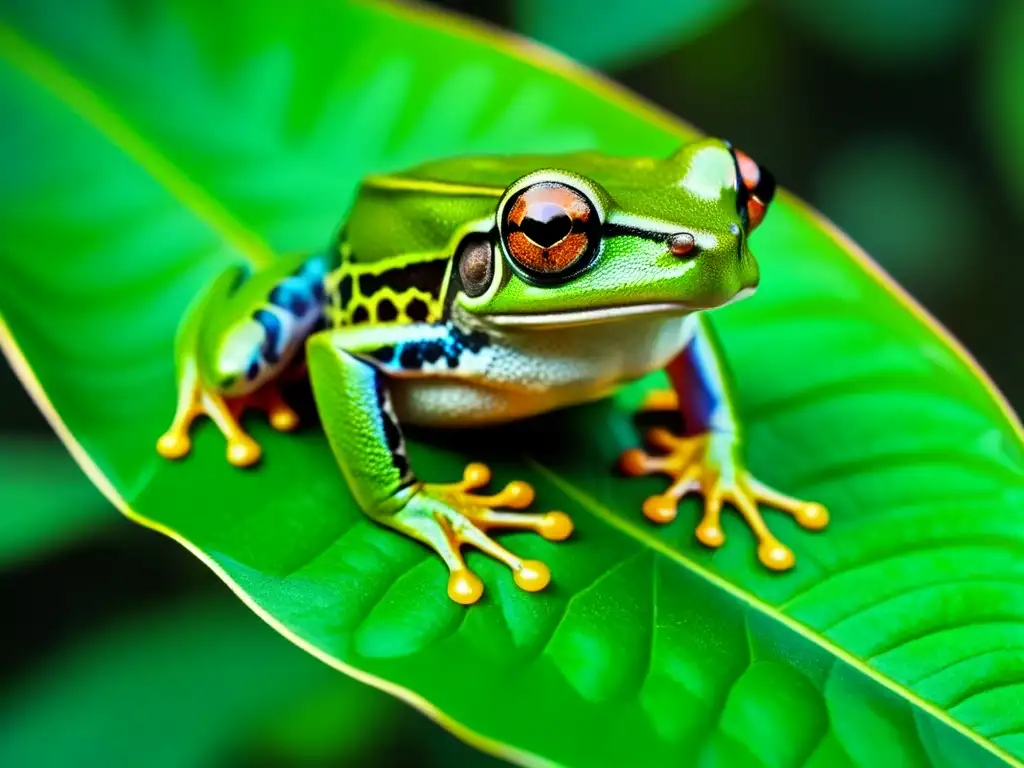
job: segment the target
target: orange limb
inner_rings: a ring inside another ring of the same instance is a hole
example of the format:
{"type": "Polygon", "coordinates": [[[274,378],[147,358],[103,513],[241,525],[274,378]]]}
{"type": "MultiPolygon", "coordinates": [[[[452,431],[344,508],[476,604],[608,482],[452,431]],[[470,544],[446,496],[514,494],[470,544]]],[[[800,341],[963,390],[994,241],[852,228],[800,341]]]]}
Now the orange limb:
{"type": "Polygon", "coordinates": [[[266,412],[272,427],[280,431],[291,431],[299,425],[298,415],[283,399],[275,382],[270,382],[252,394],[229,399],[201,384],[193,369],[183,376],[176,411],[170,426],[157,442],[157,452],[166,459],[179,459],[188,455],[191,450],[191,427],[197,416],[206,415],[214,422],[227,441],[226,455],[229,462],[236,467],[249,467],[261,458],[261,447],[240,425],[239,420],[245,409],[254,408],[266,412]]]}
{"type": "Polygon", "coordinates": [[[794,567],[795,558],[791,551],[774,537],[759,510],[759,503],[768,504],[792,516],[800,526],[810,530],[822,530],[830,520],[826,508],[817,503],[799,500],[781,493],[760,482],[735,462],[732,456],[731,436],[706,433],[690,437],[678,437],[663,429],[654,428],[647,434],[648,443],[664,452],[654,455],[638,449],[626,450],[620,458],[620,467],[625,474],[632,476],[666,474],[672,482],[666,491],[648,498],[643,505],[644,515],[653,522],[663,524],[676,519],[679,501],[694,492],[704,496],[704,514],[695,531],[698,540],[706,546],[716,548],[725,543],[725,536],[720,520],[722,505],[727,502],[739,512],[758,540],[758,559],[770,570],[783,571],[794,567]]]}

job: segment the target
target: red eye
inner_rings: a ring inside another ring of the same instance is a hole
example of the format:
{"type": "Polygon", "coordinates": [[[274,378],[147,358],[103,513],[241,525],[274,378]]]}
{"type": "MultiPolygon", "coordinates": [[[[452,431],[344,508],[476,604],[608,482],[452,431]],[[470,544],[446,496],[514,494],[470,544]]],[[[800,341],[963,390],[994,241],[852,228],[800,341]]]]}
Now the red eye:
{"type": "Polygon", "coordinates": [[[745,201],[745,206],[750,230],[754,229],[762,222],[769,204],[774,196],[775,190],[775,182],[771,173],[754,161],[751,157],[739,150],[733,150],[742,187],[741,204],[745,201]]]}
{"type": "Polygon", "coordinates": [[[739,150],[735,150],[737,165],[739,169],[742,182],[748,191],[753,192],[757,185],[760,178],[761,172],[760,168],[756,162],[749,156],[745,153],[739,150]]]}
{"type": "Polygon", "coordinates": [[[766,205],[754,197],[751,197],[747,202],[747,210],[749,221],[749,225],[751,230],[755,229],[763,220],[766,210],[766,205]]]}
{"type": "Polygon", "coordinates": [[[524,270],[539,277],[551,277],[571,271],[592,251],[594,226],[597,222],[597,214],[589,200],[578,191],[564,184],[552,182],[542,182],[533,185],[515,195],[507,204],[504,224],[506,245],[511,256],[524,270]]]}

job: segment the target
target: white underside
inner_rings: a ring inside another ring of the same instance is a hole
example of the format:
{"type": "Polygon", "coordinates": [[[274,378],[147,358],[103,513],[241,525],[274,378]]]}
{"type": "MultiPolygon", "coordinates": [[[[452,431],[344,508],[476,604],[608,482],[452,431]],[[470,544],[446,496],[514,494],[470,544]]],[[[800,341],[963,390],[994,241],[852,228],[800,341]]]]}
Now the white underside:
{"type": "Polygon", "coordinates": [[[421,372],[429,375],[394,379],[391,390],[395,412],[402,423],[447,427],[480,426],[506,422],[597,399],[610,393],[618,385],[664,367],[688,343],[696,316],[646,314],[593,324],[538,328],[510,328],[499,333],[491,332],[491,344],[476,354],[465,353],[456,372],[447,370],[443,362],[421,372]]]}

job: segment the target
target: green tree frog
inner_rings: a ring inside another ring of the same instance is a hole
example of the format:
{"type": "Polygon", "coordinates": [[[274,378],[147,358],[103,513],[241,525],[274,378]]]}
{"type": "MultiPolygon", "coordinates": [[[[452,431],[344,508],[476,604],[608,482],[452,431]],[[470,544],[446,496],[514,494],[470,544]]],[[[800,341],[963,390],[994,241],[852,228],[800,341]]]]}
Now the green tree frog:
{"type": "Polygon", "coordinates": [[[567,539],[574,525],[564,512],[525,513],[535,494],[529,485],[516,481],[494,495],[475,494],[490,480],[487,466],[470,463],[461,481],[438,485],[421,480],[407,458],[402,424],[455,428],[506,422],[605,397],[620,384],[661,368],[667,371],[673,389],[649,396],[645,408],[679,410],[686,428],[680,435],[656,428],[647,435],[656,452],[628,450],[619,462],[626,475],[665,474],[672,481],[666,492],[647,498],[642,511],[653,523],[670,523],[683,496],[698,491],[706,501],[695,536],[709,548],[723,545],[722,504],[732,504],[756,534],[759,560],[771,570],[790,569],[795,557],[770,532],[757,506],[766,503],[791,514],[805,529],[823,529],[829,518],[823,506],[788,497],[753,478],[742,464],[740,430],[720,348],[702,313],[753,293],[760,274],[748,244],[775,192],[771,174],[725,141],[708,139],[688,144],[666,159],[615,157],[593,152],[552,155],[457,158],[428,163],[403,173],[366,177],[339,234],[326,253],[283,258],[266,270],[228,269],[204,290],[181,323],[176,345],[179,397],[172,425],[156,444],[160,455],[177,460],[190,452],[190,424],[201,413],[210,417],[227,439],[227,461],[239,467],[257,463],[262,449],[238,424],[243,408],[263,409],[276,430],[293,430],[299,418],[279,393],[278,382],[298,370],[307,372],[328,442],[360,508],[375,521],[418,540],[439,554],[449,569],[448,595],[467,605],[479,600],[484,585],[467,567],[460,550],[468,544],[509,566],[517,586],[532,592],[546,587],[551,575],[543,562],[520,559],[489,536],[492,529],[530,530],[552,541],[567,539]]]}

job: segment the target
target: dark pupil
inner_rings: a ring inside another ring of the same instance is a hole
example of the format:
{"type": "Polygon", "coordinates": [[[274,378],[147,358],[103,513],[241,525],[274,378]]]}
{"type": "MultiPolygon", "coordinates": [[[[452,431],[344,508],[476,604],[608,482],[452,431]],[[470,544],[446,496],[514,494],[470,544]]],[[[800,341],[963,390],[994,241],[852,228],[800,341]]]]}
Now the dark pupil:
{"type": "Polygon", "coordinates": [[[520,226],[521,231],[531,240],[539,246],[545,248],[553,246],[571,232],[572,222],[569,216],[561,206],[553,203],[538,203],[530,206],[520,226]]]}

